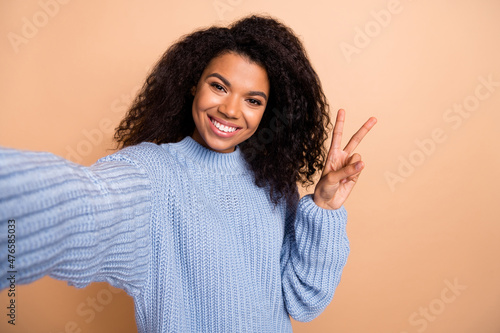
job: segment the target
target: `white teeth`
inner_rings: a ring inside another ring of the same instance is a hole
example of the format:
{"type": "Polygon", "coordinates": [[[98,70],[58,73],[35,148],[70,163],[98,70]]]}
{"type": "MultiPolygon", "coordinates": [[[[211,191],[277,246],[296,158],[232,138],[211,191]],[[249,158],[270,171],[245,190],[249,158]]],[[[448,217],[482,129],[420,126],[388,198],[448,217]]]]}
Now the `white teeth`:
{"type": "Polygon", "coordinates": [[[229,132],[227,133],[233,132],[238,128],[234,127],[229,127],[221,124],[214,119],[212,117],[211,120],[215,127],[216,127],[220,130],[224,132],[229,132]]]}

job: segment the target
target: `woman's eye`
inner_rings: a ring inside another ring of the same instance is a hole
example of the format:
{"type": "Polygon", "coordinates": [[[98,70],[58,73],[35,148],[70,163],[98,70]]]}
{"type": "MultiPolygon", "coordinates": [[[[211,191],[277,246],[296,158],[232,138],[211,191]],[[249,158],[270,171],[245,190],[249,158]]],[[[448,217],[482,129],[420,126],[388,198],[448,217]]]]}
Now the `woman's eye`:
{"type": "Polygon", "coordinates": [[[258,105],[262,105],[262,104],[259,100],[255,99],[250,99],[248,100],[251,104],[258,105]]]}
{"type": "Polygon", "coordinates": [[[224,87],[217,83],[212,83],[211,86],[220,91],[225,91],[224,87]]]}

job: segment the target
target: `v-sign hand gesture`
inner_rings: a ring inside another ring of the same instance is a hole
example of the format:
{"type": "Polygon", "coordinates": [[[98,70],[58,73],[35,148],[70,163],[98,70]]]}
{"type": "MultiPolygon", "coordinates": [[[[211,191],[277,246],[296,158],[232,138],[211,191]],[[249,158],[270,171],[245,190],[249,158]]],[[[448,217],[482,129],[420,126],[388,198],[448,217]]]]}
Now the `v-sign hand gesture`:
{"type": "Polygon", "coordinates": [[[363,138],[376,123],[377,119],[374,117],[369,118],[365,123],[352,137],[344,149],[340,150],[345,114],[345,110],[340,109],[337,114],[331,145],[322,175],[315,188],[313,199],[318,206],[327,209],[337,209],[341,207],[351,192],[364,166],[360,155],[356,153],[351,155],[351,154],[363,138]]]}

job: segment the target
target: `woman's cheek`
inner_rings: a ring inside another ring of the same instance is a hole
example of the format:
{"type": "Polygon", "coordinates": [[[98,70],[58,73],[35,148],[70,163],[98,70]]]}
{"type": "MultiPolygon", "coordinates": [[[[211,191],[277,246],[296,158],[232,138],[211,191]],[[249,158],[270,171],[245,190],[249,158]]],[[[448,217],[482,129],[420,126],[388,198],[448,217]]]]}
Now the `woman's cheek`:
{"type": "Polygon", "coordinates": [[[221,98],[215,94],[210,92],[206,94],[203,99],[204,103],[204,109],[208,109],[212,107],[218,106],[221,102],[221,98]]]}
{"type": "Polygon", "coordinates": [[[258,128],[262,119],[264,111],[257,110],[257,112],[255,112],[251,115],[253,115],[252,122],[253,125],[255,130],[258,128]]]}

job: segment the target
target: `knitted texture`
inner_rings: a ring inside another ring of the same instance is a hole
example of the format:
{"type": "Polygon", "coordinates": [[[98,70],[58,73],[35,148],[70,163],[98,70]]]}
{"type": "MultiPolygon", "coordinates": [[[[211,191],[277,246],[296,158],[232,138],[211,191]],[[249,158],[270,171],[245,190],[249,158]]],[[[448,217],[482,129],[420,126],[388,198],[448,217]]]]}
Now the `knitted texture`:
{"type": "MultiPolygon", "coordinates": [[[[89,167],[77,165],[52,154],[0,148],[0,227],[6,232],[8,219],[16,219],[16,284],[28,283],[47,275],[81,288],[95,281],[105,281],[124,290],[134,298],[136,321],[140,333],[155,332],[292,332],[290,316],[299,321],[310,321],[319,315],[331,301],[349,253],[349,244],[346,233],[347,212],[343,206],[335,211],[319,208],[308,194],[288,207],[284,199],[276,208],[269,199],[268,189],[257,187],[238,146],[233,153],[219,153],[203,147],[189,136],[177,143],[161,144],[145,143],[125,148],[101,159],[89,167]]],[[[0,262],[0,290],[8,287],[6,259],[0,262]]],[[[7,237],[0,237],[1,254],[7,250],[7,237]]]]}

